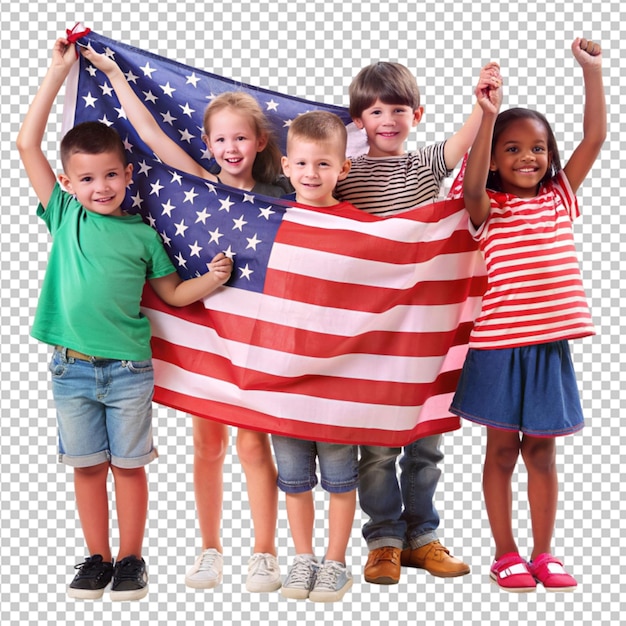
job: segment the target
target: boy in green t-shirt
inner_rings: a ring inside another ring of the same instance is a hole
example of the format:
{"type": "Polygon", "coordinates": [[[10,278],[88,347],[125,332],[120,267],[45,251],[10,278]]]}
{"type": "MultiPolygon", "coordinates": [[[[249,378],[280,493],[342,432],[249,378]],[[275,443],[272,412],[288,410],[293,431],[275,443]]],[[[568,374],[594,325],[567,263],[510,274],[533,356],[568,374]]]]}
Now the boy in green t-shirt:
{"type": "Polygon", "coordinates": [[[55,347],[50,367],[58,424],[60,460],[73,468],[77,508],[90,556],[76,568],[78,572],[67,589],[70,598],[100,598],[111,580],[111,600],[133,600],[143,598],[148,592],[146,565],[141,555],[147,508],[147,483],[145,465],[158,456],[152,442],[151,407],[153,388],[149,322],[140,312],[141,295],[146,279],[166,303],[181,307],[209,295],[229,279],[233,263],[221,253],[214,257],[205,276],[184,281],[177,275],[157,233],[136,216],[124,214],[121,207],[132,172],[132,164],[127,164],[123,143],[114,130],[98,122],[83,123],[68,131],[61,143],[62,174],[57,177],[67,192],[61,188],[41,146],[52,105],[77,56],[74,46],[62,37],[54,45],[50,67],[25,117],[16,142],[20,156],[40,203],[38,210],[54,240],[31,335],[55,347]],[[111,469],[115,486],[120,543],[114,565],[109,538],[107,475],[111,469]]]}

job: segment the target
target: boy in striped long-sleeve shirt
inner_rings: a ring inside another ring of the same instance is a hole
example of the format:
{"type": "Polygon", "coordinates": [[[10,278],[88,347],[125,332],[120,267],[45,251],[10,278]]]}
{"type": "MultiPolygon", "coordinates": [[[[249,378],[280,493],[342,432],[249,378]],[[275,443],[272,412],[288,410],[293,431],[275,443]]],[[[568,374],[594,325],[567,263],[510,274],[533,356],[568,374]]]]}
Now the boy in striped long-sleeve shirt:
{"type": "MultiPolygon", "coordinates": [[[[405,66],[395,63],[379,62],[362,69],[350,85],[350,113],[356,125],[366,131],[369,147],[368,154],[352,159],[352,167],[347,177],[337,183],[336,195],[367,212],[381,216],[393,215],[437,199],[443,179],[455,168],[474,140],[483,113],[477,104],[461,129],[446,140],[409,153],[404,150],[407,137],[423,116],[419,90],[414,77],[405,66]]],[[[377,584],[394,584],[399,582],[402,565],[425,569],[434,576],[449,577],[469,574],[469,566],[451,554],[437,539],[439,516],[433,504],[433,498],[440,475],[437,465],[443,458],[440,448],[441,434],[422,438],[406,446],[400,460],[401,474],[399,483],[396,473],[396,460],[402,449],[377,446],[362,446],[359,467],[359,495],[361,508],[371,519],[363,526],[363,535],[368,545],[369,555],[364,570],[365,581],[377,584]]],[[[490,63],[481,72],[478,88],[483,90],[500,82],[498,64],[490,63]]]]}

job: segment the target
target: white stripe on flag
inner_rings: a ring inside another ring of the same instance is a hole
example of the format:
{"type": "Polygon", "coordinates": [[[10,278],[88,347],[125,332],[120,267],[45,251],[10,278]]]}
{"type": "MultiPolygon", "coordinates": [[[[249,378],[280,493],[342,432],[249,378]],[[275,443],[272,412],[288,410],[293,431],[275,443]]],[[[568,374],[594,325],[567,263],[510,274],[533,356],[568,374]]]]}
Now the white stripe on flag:
{"type": "MultiPolygon", "coordinates": [[[[414,357],[374,354],[346,354],[321,358],[311,357],[264,347],[253,346],[219,337],[215,329],[202,327],[159,311],[145,309],[152,324],[153,336],[189,348],[216,355],[227,355],[231,363],[238,367],[254,369],[271,375],[292,378],[309,375],[316,376],[342,377],[359,380],[372,380],[405,383],[428,383],[434,381],[440,372],[449,370],[443,366],[446,356],[414,357]]],[[[449,369],[457,369],[465,356],[466,346],[454,346],[448,353],[448,357],[455,365],[449,369]],[[460,359],[454,357],[462,352],[460,359]]]]}
{"type": "Polygon", "coordinates": [[[247,312],[256,319],[269,322],[277,322],[285,326],[298,327],[297,321],[305,319],[307,330],[323,333],[328,332],[346,337],[356,336],[364,330],[409,333],[424,333],[445,332],[453,330],[461,323],[473,321],[480,307],[481,297],[472,297],[461,303],[452,305],[400,306],[376,315],[366,311],[353,311],[319,306],[276,298],[272,296],[234,289],[228,289],[213,294],[204,300],[206,308],[238,315],[247,312]],[[275,317],[280,310],[281,318],[275,317]]]}
{"type": "Polygon", "coordinates": [[[155,376],[161,381],[165,381],[169,390],[200,399],[207,399],[271,415],[277,418],[301,422],[313,425],[327,425],[348,428],[373,428],[391,431],[404,431],[413,429],[419,407],[403,407],[353,402],[317,397],[313,403],[310,396],[293,393],[288,394],[263,390],[243,390],[232,384],[188,371],[164,361],[154,359],[155,376]]]}

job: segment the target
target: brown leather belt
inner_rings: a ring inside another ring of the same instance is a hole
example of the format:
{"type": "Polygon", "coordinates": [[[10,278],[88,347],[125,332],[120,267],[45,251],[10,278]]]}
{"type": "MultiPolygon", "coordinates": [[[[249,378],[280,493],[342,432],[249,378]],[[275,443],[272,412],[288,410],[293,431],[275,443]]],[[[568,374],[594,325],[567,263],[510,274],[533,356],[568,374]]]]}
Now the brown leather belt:
{"type": "Polygon", "coordinates": [[[78,360],[87,361],[110,360],[105,357],[93,356],[87,355],[69,348],[65,348],[61,346],[55,346],[60,351],[65,352],[66,358],[73,358],[78,360]]]}

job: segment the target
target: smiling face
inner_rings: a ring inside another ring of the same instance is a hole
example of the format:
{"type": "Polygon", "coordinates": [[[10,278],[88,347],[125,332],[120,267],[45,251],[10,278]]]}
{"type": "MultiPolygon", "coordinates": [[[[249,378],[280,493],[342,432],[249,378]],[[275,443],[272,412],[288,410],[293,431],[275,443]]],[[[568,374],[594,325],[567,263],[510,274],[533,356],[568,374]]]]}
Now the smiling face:
{"type": "Polygon", "coordinates": [[[125,197],[126,189],[131,180],[132,172],[132,164],[125,165],[117,152],[109,151],[95,154],[79,152],[70,155],[67,159],[64,173],[59,176],[59,180],[68,191],[76,196],[77,200],[89,211],[103,215],[122,216],[121,205],[125,197]]]}
{"type": "Polygon", "coordinates": [[[532,197],[536,195],[540,184],[551,165],[552,154],[549,149],[548,133],[546,127],[540,120],[532,118],[521,118],[510,122],[498,137],[493,149],[490,170],[499,174],[502,191],[521,197],[532,197]]]}
{"type": "Polygon", "coordinates": [[[298,138],[288,140],[287,156],[282,159],[284,173],[288,177],[296,192],[296,202],[315,207],[326,207],[336,205],[337,201],[332,195],[338,180],[343,180],[348,174],[350,167],[350,161],[343,156],[335,141],[315,141],[298,138]]]}
{"type": "Polygon", "coordinates": [[[386,104],[378,99],[371,106],[364,109],[360,117],[353,119],[358,128],[365,129],[368,138],[369,148],[368,156],[376,157],[399,156],[404,154],[404,144],[412,128],[418,124],[422,116],[423,110],[421,106],[415,111],[409,105],[393,104],[386,104]]]}
{"type": "Polygon", "coordinates": [[[210,130],[204,137],[205,142],[221,168],[220,180],[225,184],[242,189],[250,189],[254,186],[255,182],[252,176],[252,169],[258,153],[264,149],[267,144],[267,137],[259,136],[253,123],[247,116],[238,113],[230,108],[225,108],[212,114],[210,121],[210,130]]]}

